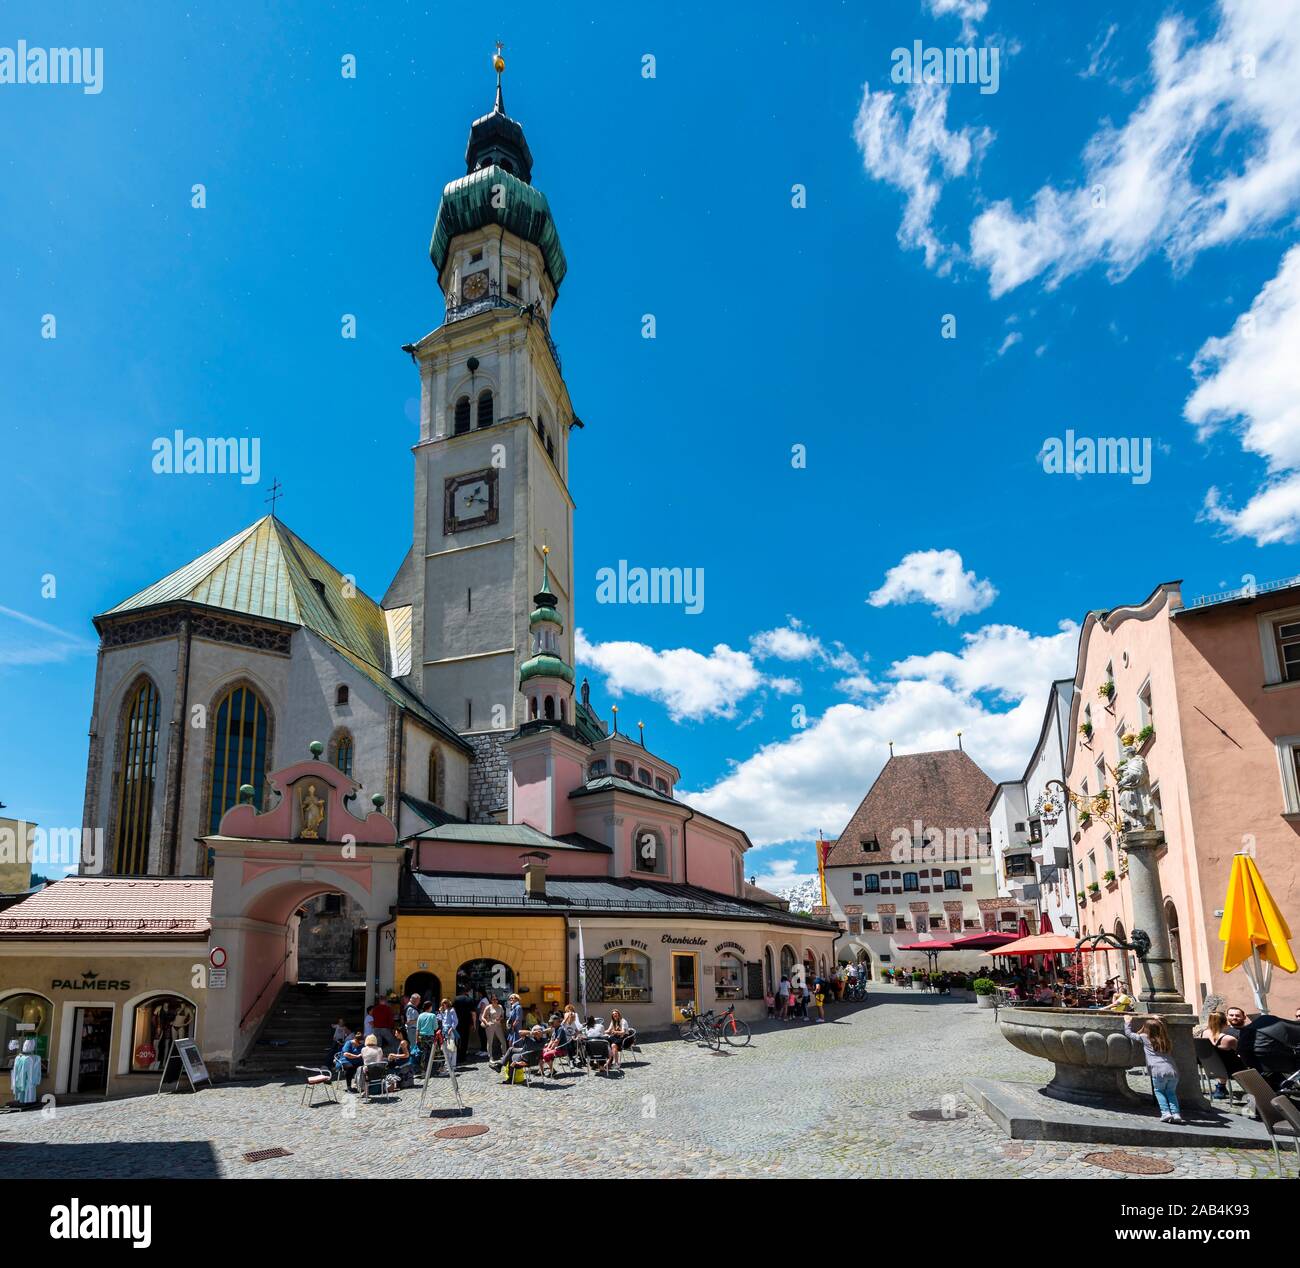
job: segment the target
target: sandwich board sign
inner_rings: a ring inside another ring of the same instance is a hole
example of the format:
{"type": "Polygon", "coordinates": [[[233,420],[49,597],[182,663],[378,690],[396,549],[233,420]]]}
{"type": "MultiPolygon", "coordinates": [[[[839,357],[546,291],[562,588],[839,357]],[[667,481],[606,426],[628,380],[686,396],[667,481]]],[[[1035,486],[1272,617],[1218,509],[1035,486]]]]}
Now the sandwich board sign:
{"type": "Polygon", "coordinates": [[[175,1086],[172,1090],[178,1092],[182,1073],[187,1078],[194,1092],[205,1086],[212,1087],[211,1078],[196,1042],[189,1038],[181,1038],[174,1041],[164,1062],[159,1092],[163,1091],[165,1085],[174,1078],[175,1086]]]}
{"type": "MultiPolygon", "coordinates": [[[[454,1065],[456,1052],[455,1042],[452,1040],[445,1044],[444,1048],[449,1050],[449,1058],[445,1063],[451,1086],[456,1102],[462,1114],[466,1112],[464,1104],[460,1094],[454,1065]]],[[[432,1077],[433,1061],[435,1049],[434,1043],[430,1042],[429,1050],[424,1073],[424,1084],[421,1096],[421,1114],[425,1110],[432,1077]]]]}

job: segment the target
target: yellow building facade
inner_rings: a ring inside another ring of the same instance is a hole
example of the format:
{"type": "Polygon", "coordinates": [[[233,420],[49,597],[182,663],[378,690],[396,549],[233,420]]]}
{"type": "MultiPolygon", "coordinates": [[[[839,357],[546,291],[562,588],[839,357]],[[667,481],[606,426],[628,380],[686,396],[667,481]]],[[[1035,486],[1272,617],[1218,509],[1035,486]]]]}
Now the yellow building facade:
{"type": "Polygon", "coordinates": [[[425,998],[455,997],[459,980],[469,978],[473,985],[502,995],[517,992],[525,1006],[564,1002],[571,988],[566,979],[567,926],[564,917],[516,917],[504,915],[449,915],[444,916],[398,915],[396,923],[393,978],[395,987],[404,994],[418,992],[425,998]]]}

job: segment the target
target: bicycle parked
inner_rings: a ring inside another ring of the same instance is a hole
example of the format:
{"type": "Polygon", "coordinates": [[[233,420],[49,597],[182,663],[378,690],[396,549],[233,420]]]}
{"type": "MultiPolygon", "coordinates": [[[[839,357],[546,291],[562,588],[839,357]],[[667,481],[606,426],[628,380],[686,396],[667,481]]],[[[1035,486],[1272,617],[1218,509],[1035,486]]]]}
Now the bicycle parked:
{"type": "Polygon", "coordinates": [[[692,1005],[686,1003],[681,1010],[683,1019],[678,1025],[679,1036],[685,1041],[699,1043],[718,1051],[721,1045],[721,1032],[710,1022],[711,1014],[698,1014],[692,1005]]]}
{"type": "Polygon", "coordinates": [[[723,1040],[733,1047],[747,1047],[752,1041],[751,1029],[748,1023],[736,1017],[734,1003],[720,1016],[709,1010],[699,1015],[690,1004],[682,1008],[684,1021],[679,1024],[679,1034],[685,1040],[693,1040],[704,1043],[717,1050],[723,1040]]]}

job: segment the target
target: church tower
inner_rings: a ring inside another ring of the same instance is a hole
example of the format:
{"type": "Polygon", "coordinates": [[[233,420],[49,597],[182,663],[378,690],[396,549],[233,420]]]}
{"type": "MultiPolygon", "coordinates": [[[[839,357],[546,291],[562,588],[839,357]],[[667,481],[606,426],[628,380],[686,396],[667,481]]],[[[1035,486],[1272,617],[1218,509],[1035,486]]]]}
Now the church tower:
{"type": "MultiPolygon", "coordinates": [[[[411,670],[407,683],[476,749],[469,798],[471,819],[483,820],[507,806],[506,763],[500,745],[527,717],[518,668],[531,655],[528,599],[541,588],[572,614],[572,503],[567,482],[570,431],[581,424],[574,414],[549,323],[567,265],[546,197],[532,183],[533,157],[520,124],[505,113],[501,80],[504,62],[497,47],[494,109],[471,124],[464,175],[443,189],[429,251],[446,307],[444,324],[407,349],[419,368],[421,391],[420,437],[415,448],[415,509],[412,553],[395,580],[384,606],[411,603],[411,670]]],[[[554,653],[566,666],[573,664],[573,633],[553,630],[554,653]]]]}

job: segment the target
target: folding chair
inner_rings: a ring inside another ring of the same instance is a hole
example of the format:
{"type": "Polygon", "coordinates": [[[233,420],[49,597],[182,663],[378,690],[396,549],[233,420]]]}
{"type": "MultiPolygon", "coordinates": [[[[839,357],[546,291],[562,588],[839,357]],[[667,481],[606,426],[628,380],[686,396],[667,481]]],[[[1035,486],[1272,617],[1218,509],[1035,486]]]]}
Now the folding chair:
{"type": "MultiPolygon", "coordinates": [[[[1254,1069],[1242,1068],[1232,1076],[1252,1099],[1270,1140],[1279,1178],[1284,1175],[1278,1147],[1278,1137],[1300,1141],[1300,1128],[1294,1124],[1289,1114],[1279,1109],[1276,1102],[1287,1098],[1278,1097],[1260,1073],[1254,1069]]],[[[1300,1155],[1300,1142],[1296,1150],[1300,1155]]]]}
{"type": "Polygon", "coordinates": [[[1213,1084],[1220,1083],[1227,1087],[1231,1077],[1221,1053],[1208,1038],[1194,1038],[1193,1042],[1198,1067],[1203,1077],[1207,1096],[1212,1095],[1213,1084]]]}
{"type": "Polygon", "coordinates": [[[323,1089],[326,1099],[322,1103],[338,1103],[338,1098],[334,1083],[334,1074],[328,1067],[311,1067],[299,1065],[294,1068],[307,1074],[300,1104],[312,1109],[315,1105],[314,1094],[317,1088],[323,1089]]]}
{"type": "MultiPolygon", "coordinates": [[[[1278,1126],[1289,1126],[1295,1146],[1298,1164],[1300,1164],[1300,1109],[1290,1097],[1284,1094],[1274,1097],[1271,1104],[1285,1122],[1278,1126]]],[[[1300,1179],[1300,1169],[1296,1176],[1300,1179]]],[[[1276,1141],[1274,1145],[1276,1151],[1276,1141]]]]}
{"type": "Polygon", "coordinates": [[[389,1072],[388,1064],[375,1062],[365,1066],[357,1073],[361,1083],[361,1091],[362,1099],[367,1101],[376,1096],[384,1096],[384,1082],[389,1072]]]}
{"type": "Polygon", "coordinates": [[[508,1072],[509,1082],[513,1085],[513,1070],[523,1068],[525,1087],[531,1086],[531,1074],[535,1072],[544,1079],[545,1073],[542,1067],[542,1049],[535,1051],[513,1055],[507,1054],[507,1059],[503,1068],[508,1072]]]}

